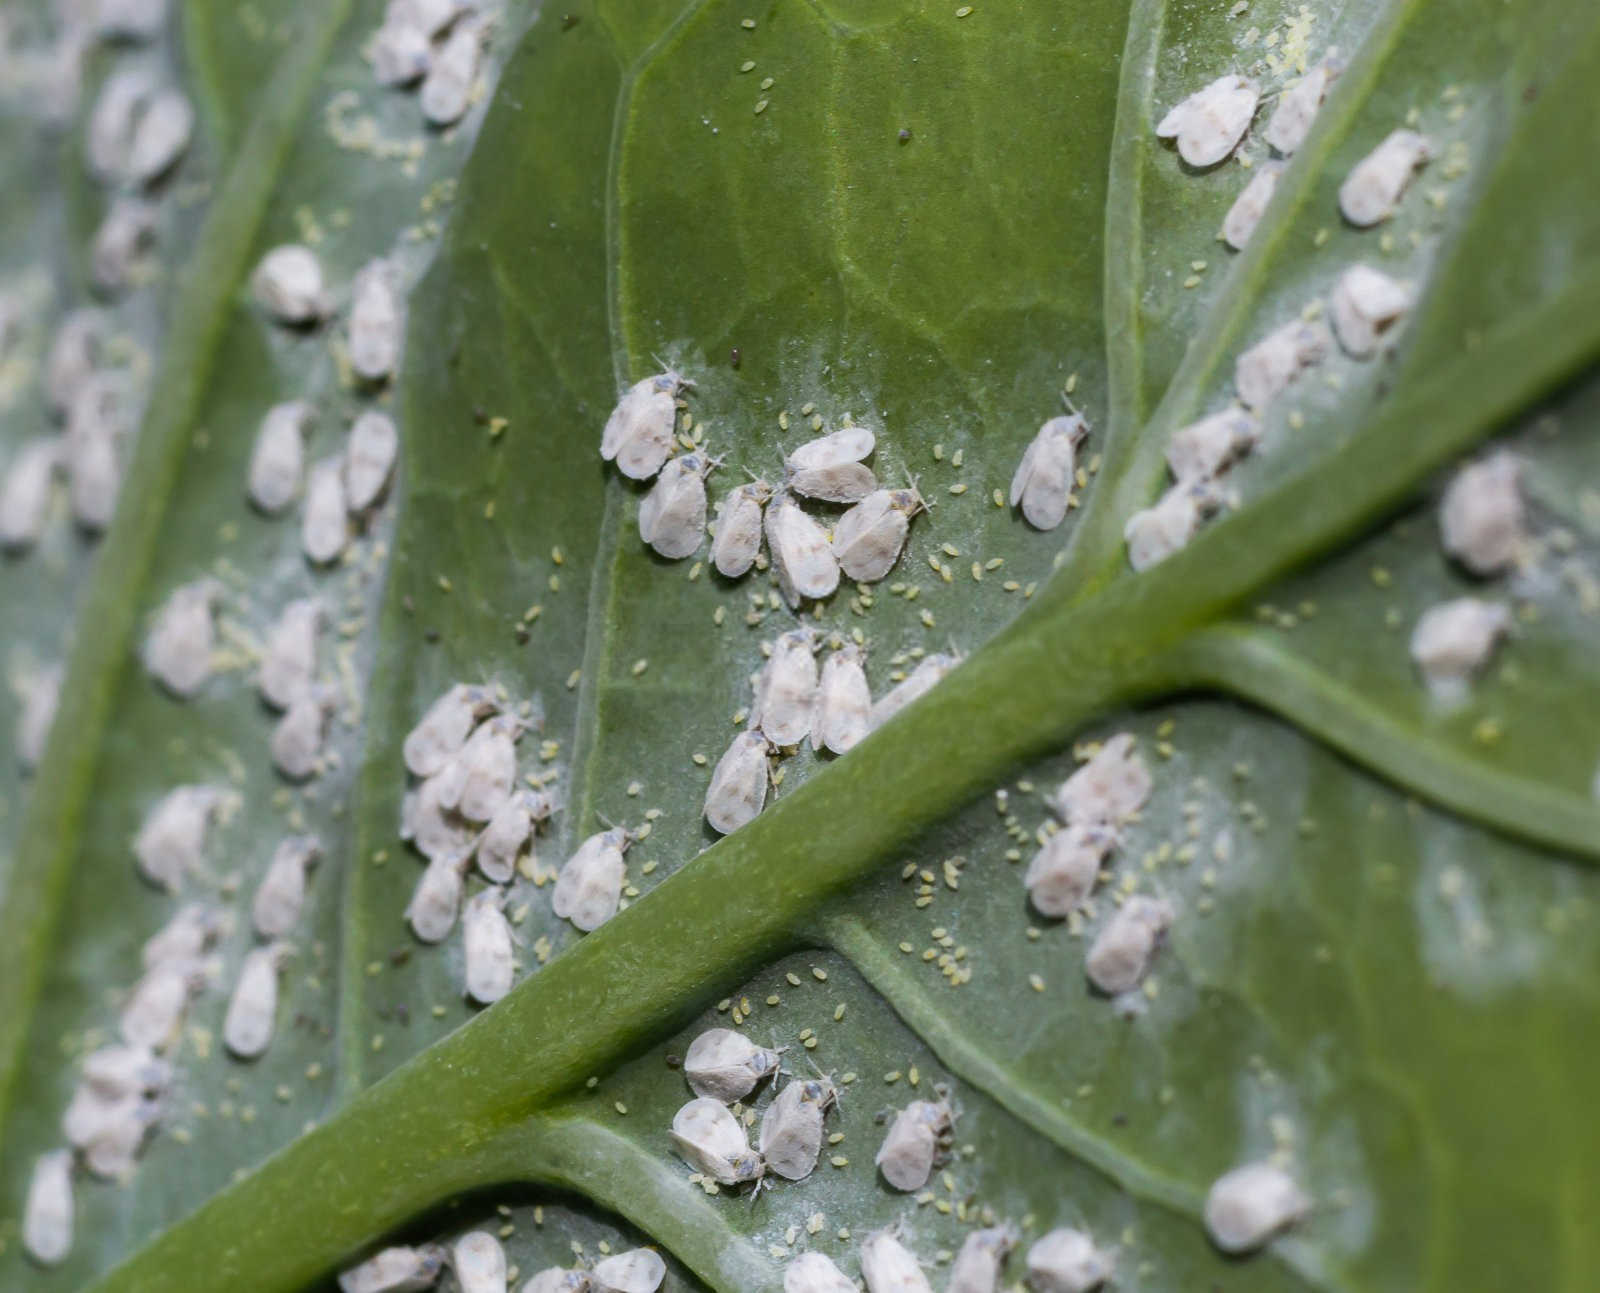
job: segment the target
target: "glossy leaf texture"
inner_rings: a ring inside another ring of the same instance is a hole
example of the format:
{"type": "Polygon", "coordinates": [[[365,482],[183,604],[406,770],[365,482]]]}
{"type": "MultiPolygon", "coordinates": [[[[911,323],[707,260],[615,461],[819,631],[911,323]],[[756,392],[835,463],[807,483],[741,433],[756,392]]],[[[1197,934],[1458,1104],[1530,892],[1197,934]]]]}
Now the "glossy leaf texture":
{"type": "MultiPolygon", "coordinates": [[[[98,547],[56,516],[38,549],[0,568],[8,660],[73,646],[59,719],[37,778],[5,783],[0,1270],[16,1288],[315,1287],[380,1245],[496,1231],[519,1275],[645,1243],[663,1250],[669,1289],[777,1289],[794,1254],[819,1248],[854,1276],[864,1235],[897,1224],[935,1283],[974,1226],[1012,1222],[1025,1244],[1072,1224],[1115,1253],[1118,1289],[1591,1288],[1600,1268],[1583,1212],[1600,1158],[1583,1095],[1596,1057],[1595,688],[1600,533],[1594,363],[1600,243],[1592,172],[1570,163],[1573,134],[1592,139],[1600,21],[1562,0],[1187,7],[1143,0],[1074,9],[615,0],[494,16],[482,94],[462,127],[425,129],[413,94],[378,89],[365,55],[383,6],[185,6],[162,45],[201,112],[196,147],[171,184],[194,187],[128,329],[150,356],[150,396],[116,524],[98,547]],[[856,422],[876,432],[875,475],[928,501],[890,575],[791,612],[765,566],[739,580],[649,551],[636,528],[644,490],[599,461],[599,430],[622,388],[670,364],[686,376],[679,444],[710,456],[712,504],[813,436],[856,422]],[[49,1272],[23,1255],[15,1229],[34,1156],[55,1146],[79,1057],[110,1035],[144,941],[174,908],[136,875],[128,841],[164,790],[200,780],[238,796],[193,887],[236,914],[174,1054],[180,1078],[128,1184],[77,1181],[77,1245],[49,1272]],[[400,837],[406,732],[452,682],[485,683],[533,719],[518,761],[559,803],[509,888],[519,986],[487,1011],[464,999],[461,934],[424,946],[403,919],[422,861],[400,837]],[[1226,504],[1182,553],[1139,575],[1127,570],[1122,525],[1163,490],[1170,433],[1231,400],[1236,355],[1289,318],[1319,316],[1340,271],[1360,259],[1414,286],[1417,304],[1372,360],[1329,354],[1266,411],[1260,448],[1225,477],[1226,504]],[[966,658],[924,701],[842,758],[785,753],[765,813],[721,842],[701,816],[711,770],[744,721],[765,645],[798,626],[865,646],[874,695],[941,650],[966,658]],[[816,1172],[750,1199],[694,1182],[668,1138],[692,1038],[730,1023],[841,1084],[816,1172]],[[392,412],[404,447],[390,494],[331,571],[307,567],[296,521],[249,510],[244,475],[260,414],[290,397],[317,405],[308,459],[327,456],[362,408],[392,412]],[[1228,204],[1270,153],[1267,102],[1233,158],[1197,173],[1153,134],[1168,107],[1227,72],[1280,92],[1329,55],[1344,69],[1243,253],[1215,241],[1228,204]],[[1050,921],[1029,906],[1021,875],[1052,819],[1046,799],[1098,739],[1132,731],[1156,784],[1082,913],[1050,921]],[[252,671],[275,611],[308,594],[329,608],[324,669],[339,698],[320,775],[292,785],[273,770],[252,671]],[[219,1042],[225,1001],[249,946],[248,902],[280,837],[310,830],[323,841],[266,1055],[241,1064],[219,1042]],[[1440,548],[1438,501],[1459,465],[1495,448],[1518,456],[1530,537],[1509,574],[1471,578],[1440,548]],[[1305,1221],[1251,1259],[1218,1254],[1200,1221],[1207,1186],[1230,1166],[1276,1153],[1316,1200],[1305,1221]],[[161,693],[137,662],[144,631],[172,588],[205,574],[222,586],[216,677],[188,703],[161,693]],[[1426,608],[1468,594],[1505,603],[1516,628],[1461,700],[1430,697],[1407,650],[1426,608]],[[374,255],[394,256],[410,296],[400,380],[374,390],[350,378],[342,331],[352,278],[374,255]],[[1091,425],[1065,523],[1041,534],[1006,504],[1013,466],[1065,394],[1091,425]],[[1163,897],[1178,915],[1141,991],[1113,1003],[1087,986],[1084,948],[1133,893],[1163,897]],[[621,914],[583,936],[551,912],[550,880],[583,838],[613,822],[633,829],[621,914]],[[1336,191],[1352,165],[1399,125],[1425,131],[1434,151],[1389,222],[1361,232],[1340,220],[1336,191]],[[938,1089],[960,1116],[927,1192],[892,1191],[872,1164],[891,1110],[938,1089]],[[313,245],[333,287],[334,318],[301,332],[265,320],[246,281],[267,248],[313,245]]],[[[47,311],[81,293],[94,196],[74,151],[95,76],[67,134],[9,115],[8,285],[32,262],[54,265],[47,311]]],[[[5,453],[40,427],[41,324],[1,391],[5,453]]]]}

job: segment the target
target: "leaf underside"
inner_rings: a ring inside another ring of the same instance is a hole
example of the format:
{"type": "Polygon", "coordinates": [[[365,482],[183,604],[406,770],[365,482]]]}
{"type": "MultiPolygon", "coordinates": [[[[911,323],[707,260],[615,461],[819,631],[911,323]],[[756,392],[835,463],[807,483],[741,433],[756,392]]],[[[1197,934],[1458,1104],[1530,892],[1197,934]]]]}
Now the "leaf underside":
{"type": "MultiPolygon", "coordinates": [[[[1600,1124],[1586,1114],[1597,996],[1600,535],[1600,227],[1593,154],[1600,17],[1565,0],[1384,0],[1192,7],[1147,0],[1009,12],[851,0],[742,6],[605,0],[496,16],[485,96],[460,128],[427,131],[411,95],[377,89],[362,53],[381,3],[186,5],[154,47],[90,50],[76,124],[49,130],[24,98],[0,99],[0,289],[27,288],[38,308],[0,374],[2,461],[47,423],[37,372],[55,320],[86,297],[85,251],[107,199],[82,171],[82,119],[117,60],[141,57],[183,83],[200,112],[194,147],[161,192],[160,271],[112,308],[146,408],[114,529],[96,544],[57,507],[41,544],[0,564],[6,680],[67,658],[61,711],[38,773],[0,767],[0,1284],[29,1289],[311,1288],[381,1244],[496,1230],[522,1275],[644,1243],[663,1249],[669,1289],[778,1289],[788,1258],[814,1247],[852,1273],[864,1234],[895,1223],[933,1275],[977,1223],[1083,1227],[1118,1254],[1118,1289],[1589,1289],[1600,1283],[1600,1245],[1583,1206],[1600,1192],[1600,1124]],[[968,658],[933,694],[839,762],[795,752],[763,816],[719,844],[700,806],[770,640],[796,624],[763,571],[735,583],[638,542],[639,488],[599,462],[598,430],[621,388],[665,363],[686,373],[716,497],[848,417],[876,427],[879,480],[916,484],[931,504],[888,580],[804,609],[805,623],[867,642],[874,694],[938,649],[968,658]],[[228,783],[243,806],[213,834],[205,892],[243,912],[278,838],[311,829],[324,841],[267,1055],[243,1065],[220,1046],[221,1012],[251,935],[241,918],[175,1052],[181,1080],[128,1185],[78,1180],[74,1252],[47,1272],[23,1255],[16,1228],[34,1156],[54,1147],[80,1055],[109,1039],[143,942],[174,909],[135,874],[128,843],[149,805],[177,783],[228,783]],[[401,918],[421,865],[398,837],[405,732],[458,679],[496,684],[542,717],[520,746],[524,770],[553,776],[563,804],[511,896],[522,982],[486,1012],[463,1000],[460,941],[419,945],[401,918]],[[1261,449],[1230,473],[1231,504],[1183,553],[1137,577],[1126,568],[1121,526],[1165,487],[1170,432],[1229,400],[1236,354],[1315,299],[1357,258],[1417,285],[1418,306],[1376,360],[1329,359],[1271,407],[1261,449]],[[737,1010],[749,1035],[845,1082],[818,1171],[749,1200],[694,1185],[667,1140],[688,1042],[737,1010]],[[297,525],[245,507],[244,470],[262,410],[300,396],[319,406],[308,459],[333,452],[350,417],[376,401],[402,427],[401,475],[347,561],[324,573],[303,563],[297,525]],[[1246,251],[1227,252],[1215,229],[1266,148],[1254,131],[1233,160],[1197,174],[1152,132],[1173,102],[1231,70],[1276,91],[1333,48],[1345,68],[1246,251]],[[1089,920],[1047,921],[1029,908],[1020,875],[1083,741],[1133,731],[1156,791],[1122,839],[1089,920]],[[342,324],[289,333],[260,316],[245,281],[264,250],[311,240],[338,292],[371,256],[394,253],[411,288],[403,376],[391,392],[356,390],[341,367],[342,324]],[[272,772],[251,653],[284,601],[315,593],[335,612],[324,646],[340,696],[324,775],[293,788],[272,772]],[[1472,580],[1440,550],[1436,504],[1453,468],[1492,439],[1520,457],[1533,547],[1515,574],[1472,580]],[[1199,1223],[1206,1186],[1224,1170],[1281,1151],[1318,1202],[1308,1220],[1253,1259],[1220,1257],[1199,1223]],[[172,588],[208,572],[222,581],[223,668],[197,699],[175,702],[137,663],[145,625],[172,588]],[[1458,703],[1429,697],[1406,646],[1427,606],[1472,594],[1513,606],[1516,632],[1458,703]],[[1118,892],[1161,893],[1181,914],[1133,1011],[1089,991],[1081,955],[1118,892]],[[1092,425],[1073,511],[1042,535],[1001,503],[1019,454],[1066,389],[1092,425]],[[626,909],[589,936],[553,918],[545,876],[604,821],[651,829],[629,852],[626,909]],[[923,1198],[890,1191],[873,1169],[883,1114],[943,1083],[959,1110],[954,1147],[923,1198]],[[1335,192],[1351,164],[1404,123],[1436,146],[1392,222],[1365,232],[1341,223],[1335,192]]],[[[42,4],[18,16],[18,50],[50,37],[42,4]]]]}

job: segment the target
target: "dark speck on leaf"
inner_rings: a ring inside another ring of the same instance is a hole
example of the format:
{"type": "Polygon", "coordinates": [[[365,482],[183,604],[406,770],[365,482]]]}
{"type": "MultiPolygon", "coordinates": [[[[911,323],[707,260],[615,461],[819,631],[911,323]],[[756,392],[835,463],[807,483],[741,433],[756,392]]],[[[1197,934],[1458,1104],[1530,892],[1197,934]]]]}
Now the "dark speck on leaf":
{"type": "Polygon", "coordinates": [[[569,13],[562,16],[561,23],[563,31],[569,31],[582,21],[579,15],[569,13]]]}
{"type": "Polygon", "coordinates": [[[392,950],[389,957],[391,965],[398,967],[407,964],[412,954],[411,949],[403,946],[392,950]]]}
{"type": "Polygon", "coordinates": [[[670,1069],[677,1069],[681,1067],[682,1063],[682,1057],[674,1053],[668,1053],[665,1057],[666,1066],[670,1069]]]}
{"type": "Polygon", "coordinates": [[[1118,1112],[1111,1119],[1112,1125],[1120,1128],[1126,1126],[1128,1122],[1128,1116],[1126,1113],[1118,1112]]]}
{"type": "Polygon", "coordinates": [[[430,645],[439,643],[440,638],[440,632],[436,629],[430,628],[424,631],[424,640],[430,645]]]}
{"type": "Polygon", "coordinates": [[[531,640],[531,634],[526,626],[519,625],[515,631],[515,636],[516,640],[519,645],[525,645],[531,640]]]}
{"type": "Polygon", "coordinates": [[[908,143],[912,137],[911,131],[907,128],[901,128],[898,133],[898,140],[902,145],[908,143]]]}
{"type": "Polygon", "coordinates": [[[474,405],[472,412],[472,416],[475,423],[480,426],[486,425],[489,420],[486,410],[480,405],[474,405]]]}
{"type": "Polygon", "coordinates": [[[402,599],[403,610],[408,614],[415,614],[415,606],[414,601],[410,594],[405,594],[402,599]]]}
{"type": "Polygon", "coordinates": [[[740,366],[741,362],[741,350],[737,347],[733,347],[730,351],[729,359],[731,367],[737,370],[740,366]]]}

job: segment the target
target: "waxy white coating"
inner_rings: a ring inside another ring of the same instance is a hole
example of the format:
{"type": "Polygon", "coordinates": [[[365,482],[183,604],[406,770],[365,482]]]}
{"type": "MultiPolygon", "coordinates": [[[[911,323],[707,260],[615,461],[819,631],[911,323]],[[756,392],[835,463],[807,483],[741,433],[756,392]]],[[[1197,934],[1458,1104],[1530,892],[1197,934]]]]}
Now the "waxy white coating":
{"type": "Polygon", "coordinates": [[[1114,1262],[1111,1255],[1099,1249],[1088,1234],[1072,1228],[1062,1227],[1048,1232],[1031,1246],[1027,1255],[1028,1282],[1037,1293],[1089,1293],[1102,1287],[1114,1274],[1114,1262]]]}
{"type": "Polygon", "coordinates": [[[325,565],[341,557],[347,548],[350,537],[344,481],[344,460],[342,454],[323,459],[312,468],[308,479],[302,516],[301,535],[303,552],[314,565],[325,565]]]}
{"type": "Polygon", "coordinates": [[[824,659],[817,691],[810,736],[813,749],[819,751],[826,749],[836,754],[843,755],[869,733],[872,701],[864,666],[865,654],[862,648],[852,643],[839,648],[824,659]]]}
{"type": "Polygon", "coordinates": [[[879,1230],[868,1235],[862,1244],[860,1254],[861,1270],[869,1293],[932,1293],[932,1289],[915,1256],[889,1230],[879,1230]]]}
{"type": "Polygon", "coordinates": [[[469,1232],[456,1240],[451,1250],[450,1262],[460,1287],[459,1293],[507,1293],[507,1260],[505,1252],[498,1239],[492,1234],[482,1230],[469,1232]]]}
{"type": "Polygon", "coordinates": [[[1432,158],[1431,142],[1420,133],[1407,129],[1397,129],[1387,136],[1376,148],[1353,167],[1339,189],[1339,206],[1346,220],[1359,227],[1369,227],[1391,217],[1416,171],[1432,158]]]}
{"type": "Polygon", "coordinates": [[[899,559],[908,536],[911,517],[926,505],[914,489],[895,490],[877,489],[839,517],[834,529],[832,547],[843,574],[858,582],[872,582],[883,579],[899,559]]]}
{"type": "Polygon", "coordinates": [[[262,418],[253,446],[247,477],[247,494],[253,505],[271,516],[284,510],[300,492],[305,472],[305,435],[315,415],[314,407],[308,401],[292,400],[273,405],[262,418]]]}
{"type": "Polygon", "coordinates": [[[429,944],[442,942],[453,929],[461,903],[467,859],[465,855],[442,854],[429,862],[418,881],[404,914],[417,938],[429,944]]]}
{"type": "Polygon", "coordinates": [[[21,1227],[21,1240],[25,1249],[34,1260],[46,1266],[56,1265],[67,1257],[72,1247],[75,1213],[71,1179],[73,1155],[70,1149],[58,1149],[41,1155],[36,1159],[29,1180],[21,1227]]]}
{"type": "Polygon", "coordinates": [[[581,931],[590,932],[610,919],[618,911],[624,874],[624,852],[632,842],[628,832],[620,828],[612,828],[588,837],[562,867],[552,893],[552,910],[557,917],[568,919],[581,931]]]}
{"type": "Polygon", "coordinates": [[[267,634],[257,680],[258,691],[264,701],[278,710],[286,709],[311,689],[315,680],[317,639],[324,618],[320,605],[310,597],[290,601],[283,609],[267,634]]]}
{"type": "Polygon", "coordinates": [[[751,1150],[744,1131],[737,1119],[719,1100],[699,1096],[681,1107],[674,1116],[670,1133],[677,1153],[700,1173],[721,1184],[736,1185],[749,1181],[759,1181],[765,1172],[761,1156],[751,1150]]]}
{"type": "Polygon", "coordinates": [[[684,1056],[683,1073],[695,1096],[714,1098],[726,1104],[743,1099],[765,1078],[776,1071],[780,1063],[778,1051],[757,1045],[741,1032],[725,1028],[712,1028],[698,1035],[684,1056]]]}
{"type": "Polygon", "coordinates": [[[49,511],[53,478],[61,466],[63,446],[55,436],[40,436],[26,441],[10,461],[0,486],[0,546],[10,551],[19,551],[32,546],[42,535],[49,511]]]}
{"type": "Polygon", "coordinates": [[[471,851],[473,840],[471,826],[458,812],[444,807],[440,801],[441,788],[449,778],[448,769],[421,782],[414,790],[407,793],[402,802],[401,838],[411,842],[422,855],[432,861],[447,859],[463,861],[471,851]]]}
{"type": "Polygon", "coordinates": [[[731,833],[755,818],[765,806],[769,780],[768,758],[772,746],[761,730],[739,732],[717,763],[707,790],[704,805],[705,818],[712,828],[723,834],[731,833]]]}
{"type": "Polygon", "coordinates": [[[385,1249],[366,1261],[341,1273],[338,1278],[341,1293],[416,1293],[432,1287],[437,1281],[446,1261],[446,1252],[440,1245],[427,1245],[419,1248],[398,1246],[385,1249]]]}
{"type": "Polygon", "coordinates": [[[1290,156],[1300,148],[1309,132],[1330,85],[1342,70],[1340,64],[1332,60],[1325,60],[1310,69],[1293,85],[1280,94],[1275,111],[1264,132],[1265,141],[1283,156],[1290,156]]]}
{"type": "Polygon", "coordinates": [[[671,454],[677,414],[676,398],[684,383],[680,375],[671,370],[640,380],[624,393],[608,419],[602,434],[601,455],[604,460],[616,462],[619,471],[630,479],[648,480],[658,473],[671,454]]]}
{"type": "Polygon", "coordinates": [[[352,286],[352,300],[348,328],[350,362],[357,375],[369,381],[380,381],[392,375],[398,361],[403,329],[402,305],[395,283],[395,269],[382,257],[370,261],[357,273],[352,286]]]}
{"type": "Polygon", "coordinates": [[[1135,893],[1116,909],[1097,935],[1085,958],[1085,971],[1094,986],[1110,997],[1135,989],[1145,977],[1159,945],[1174,919],[1174,913],[1166,901],[1135,893]]]}
{"type": "Polygon", "coordinates": [[[1116,832],[1108,826],[1093,823],[1072,825],[1052,835],[1032,858],[1024,877],[1024,884],[1035,909],[1047,917],[1063,918],[1085,902],[1095,886],[1102,862],[1117,842],[1116,832]]]}
{"type": "Polygon", "coordinates": [[[772,651],[757,678],[748,723],[750,729],[759,729],[775,746],[786,747],[798,745],[809,733],[818,689],[818,669],[815,658],[815,634],[802,628],[784,633],[772,645],[772,651]]]}
{"type": "Polygon", "coordinates": [[[791,608],[798,607],[803,600],[827,597],[838,588],[840,569],[826,530],[801,509],[789,493],[780,493],[766,507],[764,529],[773,568],[779,582],[780,591],[791,608]]]}
{"type": "Polygon", "coordinates": [[[133,849],[140,873],[154,885],[174,893],[189,873],[202,874],[205,870],[204,849],[208,827],[222,811],[226,802],[223,792],[205,785],[188,785],[172,789],[149,809],[133,842],[133,849]]]}
{"type": "Polygon", "coordinates": [[[1192,423],[1176,431],[1168,442],[1166,458],[1174,479],[1183,484],[1213,479],[1225,471],[1236,461],[1252,452],[1259,442],[1261,432],[1258,417],[1243,408],[1232,406],[1192,423]]]}
{"type": "Polygon", "coordinates": [[[1204,168],[1216,165],[1232,154],[1248,128],[1259,103],[1259,89],[1255,81],[1230,73],[1215,80],[1187,97],[1170,110],[1155,128],[1159,138],[1175,138],[1179,154],[1191,167],[1204,168]]]}
{"type": "Polygon", "coordinates": [[[1330,297],[1329,311],[1334,333],[1345,352],[1355,359],[1367,358],[1376,352],[1387,333],[1411,309],[1413,294],[1412,288],[1367,265],[1358,263],[1347,268],[1337,282],[1330,297]]]}
{"type": "Polygon", "coordinates": [[[317,321],[327,313],[329,306],[320,262],[310,248],[297,244],[287,244],[268,250],[252,274],[252,289],[258,301],[274,320],[292,326],[303,326],[317,321]]]}
{"type": "Polygon", "coordinates": [[[785,1269],[784,1280],[784,1293],[859,1293],[857,1285],[840,1271],[833,1261],[820,1252],[806,1252],[793,1259],[785,1269]]]}
{"type": "Polygon", "coordinates": [[[832,1081],[819,1078],[792,1082],[781,1090],[767,1108],[761,1121],[758,1148],[768,1170],[789,1180],[802,1180],[815,1169],[822,1145],[824,1113],[838,1098],[832,1081]]]}
{"type": "Polygon", "coordinates": [[[739,578],[749,571],[758,557],[761,543],[763,510],[773,494],[771,488],[763,479],[735,487],[718,505],[716,527],[711,552],[713,563],[720,574],[728,578],[739,578]]]}
{"type": "Polygon", "coordinates": [[[1511,452],[1501,451],[1459,470],[1444,494],[1439,511],[1441,538],[1445,551],[1475,575],[1488,576],[1503,573],[1515,566],[1528,542],[1524,506],[1520,489],[1521,465],[1511,452]]]}
{"type": "Polygon", "coordinates": [[[442,771],[460,750],[479,721],[496,712],[498,705],[489,689],[464,683],[454,685],[432,703],[403,742],[402,753],[407,769],[416,776],[426,778],[442,771]]]}
{"type": "Polygon", "coordinates": [[[1240,251],[1247,245],[1262,217],[1275,191],[1282,169],[1281,165],[1268,162],[1258,166],[1227,212],[1219,230],[1220,239],[1233,250],[1240,251]]]}
{"type": "Polygon", "coordinates": [[[502,714],[487,719],[474,730],[460,751],[441,773],[440,803],[447,809],[454,809],[469,821],[488,822],[510,798],[516,778],[516,742],[524,730],[524,724],[514,716],[502,714]]]}
{"type": "Polygon", "coordinates": [[[1153,779],[1135,748],[1136,740],[1132,733],[1122,732],[1107,738],[1087,761],[1062,783],[1054,799],[1055,809],[1068,824],[1120,824],[1132,818],[1147,802],[1153,788],[1153,779]]]}
{"type": "Polygon", "coordinates": [[[675,560],[689,557],[699,548],[705,536],[707,512],[707,494],[704,480],[712,465],[697,453],[690,453],[672,459],[665,464],[651,489],[641,501],[638,516],[640,538],[663,557],[675,560]]]}
{"type": "Polygon", "coordinates": [[[590,1276],[593,1293],[652,1293],[659,1288],[666,1274],[665,1262],[656,1251],[641,1248],[608,1257],[596,1264],[590,1276]]]}
{"type": "Polygon", "coordinates": [[[1429,608],[1418,620],[1410,640],[1410,652],[1424,679],[1434,691],[1446,697],[1457,696],[1475,674],[1485,667],[1497,646],[1512,630],[1511,612],[1503,605],[1470,597],[1457,599],[1429,608]]]}
{"type": "Polygon", "coordinates": [[[143,655],[147,671],[172,694],[181,699],[190,698],[202,688],[211,676],[214,641],[213,607],[219,591],[215,581],[202,578],[174,589],[156,615],[146,638],[143,655]]]}
{"type": "Polygon", "coordinates": [[[252,923],[256,933],[265,938],[277,938],[291,933],[299,922],[306,894],[308,869],[322,856],[322,845],[315,836],[304,835],[286,838],[279,843],[252,900],[252,923]]]}
{"type": "Polygon", "coordinates": [[[1333,340],[1326,323],[1319,319],[1309,321],[1297,318],[1284,323],[1239,355],[1235,370],[1235,385],[1239,400],[1247,408],[1260,411],[1292,384],[1303,370],[1320,362],[1330,352],[1333,340]]]}
{"type": "Polygon", "coordinates": [[[514,976],[512,929],[503,912],[506,896],[504,889],[490,888],[477,894],[466,903],[462,918],[466,995],[485,1006],[503,997],[511,988],[514,976]]]}
{"type": "Polygon", "coordinates": [[[895,1116],[874,1159],[886,1182],[896,1189],[907,1192],[921,1189],[926,1184],[943,1141],[952,1129],[952,1112],[947,1102],[918,1100],[910,1103],[895,1116]]]}
{"type": "Polygon", "coordinates": [[[1206,1230],[1216,1246],[1225,1253],[1243,1253],[1256,1250],[1304,1216],[1310,1210],[1311,1200],[1286,1170],[1272,1162],[1256,1162],[1233,1169],[1215,1181],[1208,1192],[1204,1210],[1206,1230]]]}
{"type": "Polygon", "coordinates": [[[230,1052],[241,1059],[251,1059],[265,1053],[273,1037],[278,1000],[278,979],[280,970],[288,954],[288,946],[280,942],[248,951],[241,965],[238,979],[228,1005],[223,1024],[223,1040],[230,1052]]]}
{"type": "Polygon", "coordinates": [[[478,76],[481,53],[481,31],[476,23],[463,22],[454,28],[441,47],[436,48],[420,92],[420,103],[424,117],[432,124],[440,127],[452,125],[464,115],[472,102],[478,76]]]}
{"type": "Polygon", "coordinates": [[[384,413],[369,409],[360,414],[352,425],[346,439],[343,461],[344,506],[353,514],[361,514],[369,510],[382,498],[393,472],[398,457],[399,435],[393,421],[384,413]]]}
{"type": "Polygon", "coordinates": [[[1075,480],[1074,473],[1076,447],[1087,435],[1087,424],[1081,416],[1074,414],[1053,417],[1045,422],[1027,448],[1012,478],[1009,495],[1010,506],[1019,507],[1025,520],[1034,527],[1043,531],[1054,530],[1064,519],[1075,480]]]}

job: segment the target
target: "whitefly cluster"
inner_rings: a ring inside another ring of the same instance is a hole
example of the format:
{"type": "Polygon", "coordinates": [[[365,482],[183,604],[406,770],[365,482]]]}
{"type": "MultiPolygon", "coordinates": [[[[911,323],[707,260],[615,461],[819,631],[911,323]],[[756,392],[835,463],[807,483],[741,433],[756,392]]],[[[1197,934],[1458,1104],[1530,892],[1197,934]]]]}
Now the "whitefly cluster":
{"type": "Polygon", "coordinates": [[[484,44],[489,34],[488,20],[470,0],[388,0],[383,21],[365,49],[377,82],[384,87],[416,91],[423,118],[434,127],[454,126],[485,91],[481,79],[484,44]]]}

